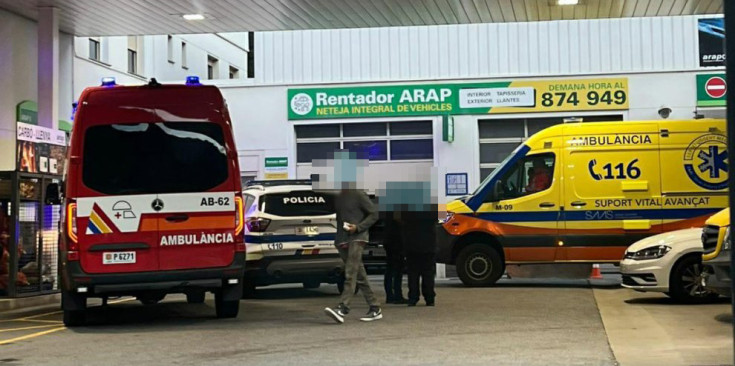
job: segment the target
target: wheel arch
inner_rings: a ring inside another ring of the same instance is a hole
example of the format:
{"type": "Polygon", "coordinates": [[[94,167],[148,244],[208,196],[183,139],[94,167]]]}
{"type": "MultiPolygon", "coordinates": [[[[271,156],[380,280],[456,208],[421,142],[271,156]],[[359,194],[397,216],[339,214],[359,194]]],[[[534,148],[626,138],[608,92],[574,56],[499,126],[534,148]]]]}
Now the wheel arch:
{"type": "Polygon", "coordinates": [[[498,252],[502,259],[505,265],[505,254],[501,245],[496,237],[490,234],[483,232],[475,231],[466,234],[457,239],[452,249],[452,262],[456,264],[456,261],[459,254],[463,249],[472,244],[485,244],[494,248],[498,252]]]}
{"type": "Polygon", "coordinates": [[[691,251],[680,254],[679,259],[678,257],[671,266],[668,272],[668,282],[669,290],[671,287],[671,282],[674,271],[682,261],[690,257],[699,258],[701,263],[701,257],[704,251],[698,251],[694,250],[696,251],[691,251]]]}

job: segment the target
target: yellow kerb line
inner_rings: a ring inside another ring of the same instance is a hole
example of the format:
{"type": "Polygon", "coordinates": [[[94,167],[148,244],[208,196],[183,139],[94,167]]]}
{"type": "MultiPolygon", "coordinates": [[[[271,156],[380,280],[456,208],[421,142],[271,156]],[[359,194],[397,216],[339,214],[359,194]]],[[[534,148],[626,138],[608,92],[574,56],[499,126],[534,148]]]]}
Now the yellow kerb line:
{"type": "Polygon", "coordinates": [[[20,341],[30,339],[48,334],[62,330],[66,329],[67,328],[62,326],[62,327],[55,328],[27,335],[6,340],[0,341],[0,345],[3,345],[20,341]]]}

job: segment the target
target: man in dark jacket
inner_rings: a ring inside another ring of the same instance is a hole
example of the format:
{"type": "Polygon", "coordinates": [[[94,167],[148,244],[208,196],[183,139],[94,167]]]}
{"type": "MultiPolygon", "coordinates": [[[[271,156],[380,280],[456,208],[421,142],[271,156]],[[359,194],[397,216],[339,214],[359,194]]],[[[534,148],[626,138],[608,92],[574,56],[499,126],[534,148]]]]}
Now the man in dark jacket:
{"type": "Polygon", "coordinates": [[[422,293],[427,306],[434,306],[436,294],[434,289],[435,285],[436,259],[436,233],[438,218],[436,205],[426,204],[418,207],[409,207],[400,212],[400,216],[408,275],[408,306],[416,306],[422,293]]]}
{"type": "Polygon", "coordinates": [[[344,318],[350,311],[349,305],[357,287],[364,296],[366,301],[370,307],[368,313],[360,320],[365,321],[372,321],[382,319],[382,312],[379,304],[370,286],[362,258],[363,250],[369,239],[369,229],[378,219],[378,211],[367,195],[362,191],[349,187],[349,183],[343,183],[343,188],[337,196],[335,201],[337,228],[335,243],[342,259],[345,263],[345,284],[340,303],[336,308],[325,308],[325,313],[339,323],[344,323],[344,318]]]}
{"type": "Polygon", "coordinates": [[[403,296],[402,288],[403,274],[405,266],[405,257],[403,245],[403,240],[400,225],[395,216],[394,212],[383,212],[384,233],[383,246],[386,252],[386,270],[384,276],[384,286],[386,294],[386,303],[391,304],[406,304],[407,300],[403,296]]]}

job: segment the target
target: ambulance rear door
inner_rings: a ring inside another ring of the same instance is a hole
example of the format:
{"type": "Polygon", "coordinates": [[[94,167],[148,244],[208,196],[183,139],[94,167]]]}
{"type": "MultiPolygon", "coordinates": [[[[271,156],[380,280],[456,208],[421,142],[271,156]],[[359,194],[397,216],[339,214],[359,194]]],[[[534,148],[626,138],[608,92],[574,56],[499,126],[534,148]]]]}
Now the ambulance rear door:
{"type": "Polygon", "coordinates": [[[729,164],[727,157],[727,142],[725,120],[693,120],[689,121],[661,122],[661,168],[662,182],[664,231],[703,225],[708,216],[727,206],[727,171],[729,164]]]}

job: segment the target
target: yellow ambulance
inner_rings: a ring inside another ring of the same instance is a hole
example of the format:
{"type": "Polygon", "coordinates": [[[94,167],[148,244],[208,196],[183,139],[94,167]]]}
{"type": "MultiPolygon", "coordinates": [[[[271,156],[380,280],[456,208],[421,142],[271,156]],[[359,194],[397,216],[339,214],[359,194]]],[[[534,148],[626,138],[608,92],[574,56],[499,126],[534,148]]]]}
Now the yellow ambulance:
{"type": "Polygon", "coordinates": [[[626,247],[645,237],[666,231],[701,226],[709,216],[727,206],[727,151],[726,124],[724,120],[700,119],[699,120],[579,123],[556,125],[539,132],[523,143],[468,196],[447,204],[447,217],[438,233],[438,262],[456,265],[459,278],[468,286],[492,285],[501,277],[507,264],[556,263],[617,263],[622,259],[626,247]]]}

